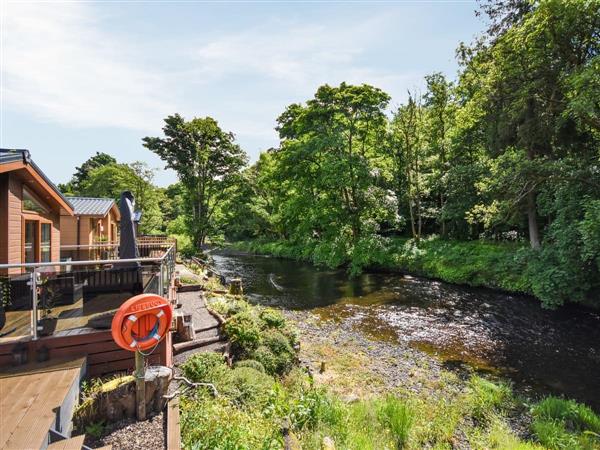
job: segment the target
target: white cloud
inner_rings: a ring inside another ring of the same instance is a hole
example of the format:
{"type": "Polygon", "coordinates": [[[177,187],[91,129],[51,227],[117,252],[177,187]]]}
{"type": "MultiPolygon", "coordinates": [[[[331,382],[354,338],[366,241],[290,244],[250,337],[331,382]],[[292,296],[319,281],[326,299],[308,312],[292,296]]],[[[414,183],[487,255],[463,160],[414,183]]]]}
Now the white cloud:
{"type": "Polygon", "coordinates": [[[3,105],[67,127],[117,127],[158,134],[162,118],[171,113],[180,112],[187,117],[211,115],[226,129],[234,132],[243,146],[247,143],[254,151],[276,144],[275,120],[289,103],[304,101],[312,96],[318,86],[324,83],[337,84],[343,81],[372,84],[385,90],[397,101],[404,98],[407,90],[420,83],[423,74],[418,71],[391,71],[389,61],[398,56],[392,53],[369,59],[371,51],[382,51],[388,36],[410,33],[402,19],[381,8],[362,17],[324,17],[320,20],[301,23],[283,16],[267,19],[257,25],[236,27],[220,32],[199,28],[191,38],[180,35],[177,29],[162,30],[151,36],[109,29],[111,18],[99,14],[105,12],[101,2],[21,3],[11,2],[5,4],[2,40],[3,105]]]}
{"type": "Polygon", "coordinates": [[[150,129],[156,125],[156,113],[172,111],[170,103],[162,94],[164,86],[162,76],[135,64],[136,53],[129,43],[103,32],[95,20],[89,3],[25,3],[7,2],[5,6],[2,36],[3,99],[6,105],[29,112],[40,118],[74,126],[118,126],[127,128],[150,129]]]}

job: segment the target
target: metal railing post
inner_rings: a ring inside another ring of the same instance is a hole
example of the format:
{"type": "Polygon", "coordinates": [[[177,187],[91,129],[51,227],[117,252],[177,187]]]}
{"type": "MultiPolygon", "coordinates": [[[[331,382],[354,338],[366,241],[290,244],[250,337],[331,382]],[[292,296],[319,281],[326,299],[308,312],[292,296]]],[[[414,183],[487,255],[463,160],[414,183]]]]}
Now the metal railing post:
{"type": "Polygon", "coordinates": [[[164,296],[164,276],[163,267],[164,263],[161,259],[160,267],[159,284],[159,294],[160,296],[164,296]]]}
{"type": "Polygon", "coordinates": [[[37,277],[38,273],[35,267],[31,273],[32,304],[32,339],[37,341],[38,337],[38,331],[37,327],[38,323],[38,300],[37,277]]]}

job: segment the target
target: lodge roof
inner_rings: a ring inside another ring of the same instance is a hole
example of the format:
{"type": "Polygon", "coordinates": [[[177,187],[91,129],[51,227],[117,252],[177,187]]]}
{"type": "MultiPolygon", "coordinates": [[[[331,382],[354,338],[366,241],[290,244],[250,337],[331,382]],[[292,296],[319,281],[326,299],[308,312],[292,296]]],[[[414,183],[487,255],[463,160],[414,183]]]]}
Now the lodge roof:
{"type": "Polygon", "coordinates": [[[40,187],[44,192],[48,192],[53,196],[60,206],[70,214],[72,214],[72,207],[67,199],[57,187],[44,173],[35,163],[31,158],[30,152],[25,149],[10,149],[0,148],[0,173],[9,171],[25,169],[40,187]]]}
{"type": "Polygon", "coordinates": [[[82,215],[105,216],[116,203],[113,199],[107,198],[77,197],[67,197],[68,200],[73,207],[74,213],[76,215],[82,215]]]}

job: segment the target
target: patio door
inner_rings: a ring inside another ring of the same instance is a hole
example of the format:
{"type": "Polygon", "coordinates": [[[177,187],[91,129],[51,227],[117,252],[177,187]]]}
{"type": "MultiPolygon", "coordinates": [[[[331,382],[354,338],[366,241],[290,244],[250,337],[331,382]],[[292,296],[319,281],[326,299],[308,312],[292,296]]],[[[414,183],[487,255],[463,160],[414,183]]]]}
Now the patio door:
{"type": "Polygon", "coordinates": [[[37,262],[38,257],[39,243],[39,236],[38,232],[39,228],[39,222],[32,220],[25,220],[24,241],[23,243],[24,247],[24,257],[25,263],[32,263],[37,262]]]}
{"type": "Polygon", "coordinates": [[[26,263],[43,262],[49,262],[51,259],[51,224],[46,222],[41,222],[37,220],[25,220],[23,245],[24,261],[26,263]]]}

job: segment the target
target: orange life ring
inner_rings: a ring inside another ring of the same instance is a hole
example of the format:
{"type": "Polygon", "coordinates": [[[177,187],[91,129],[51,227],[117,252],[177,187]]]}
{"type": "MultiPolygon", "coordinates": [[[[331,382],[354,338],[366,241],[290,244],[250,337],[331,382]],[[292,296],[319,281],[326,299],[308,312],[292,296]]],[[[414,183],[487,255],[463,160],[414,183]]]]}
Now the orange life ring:
{"type": "Polygon", "coordinates": [[[116,343],[122,348],[129,351],[144,350],[152,348],[165,337],[172,319],[172,308],[168,301],[159,295],[151,294],[140,294],[124,302],[114,316],[111,327],[112,336],[116,343]]]}

